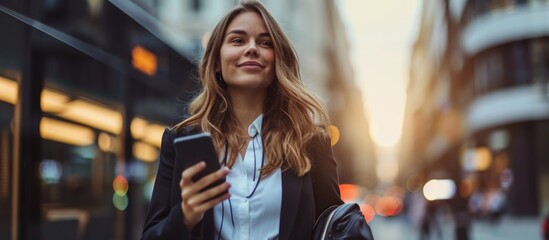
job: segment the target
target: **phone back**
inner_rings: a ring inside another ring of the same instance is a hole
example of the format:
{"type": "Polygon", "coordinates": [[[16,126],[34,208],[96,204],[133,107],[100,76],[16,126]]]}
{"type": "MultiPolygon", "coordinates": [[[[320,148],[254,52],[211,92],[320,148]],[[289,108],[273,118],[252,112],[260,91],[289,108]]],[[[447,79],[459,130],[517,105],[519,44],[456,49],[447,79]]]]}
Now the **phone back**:
{"type": "Polygon", "coordinates": [[[174,144],[176,152],[176,161],[181,161],[183,164],[184,169],[185,169],[203,160],[206,164],[206,168],[193,177],[193,181],[197,181],[204,176],[217,171],[221,167],[216,153],[212,138],[209,133],[200,133],[192,135],[180,137],[174,139],[174,144]]]}

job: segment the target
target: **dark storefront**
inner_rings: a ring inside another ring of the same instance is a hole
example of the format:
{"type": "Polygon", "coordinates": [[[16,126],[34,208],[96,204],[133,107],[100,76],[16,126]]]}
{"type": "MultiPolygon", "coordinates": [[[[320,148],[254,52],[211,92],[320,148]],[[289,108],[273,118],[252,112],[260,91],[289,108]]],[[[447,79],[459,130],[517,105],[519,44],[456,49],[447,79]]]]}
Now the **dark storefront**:
{"type": "Polygon", "coordinates": [[[127,10],[108,1],[28,1],[0,0],[0,118],[0,239],[135,239],[139,236],[156,168],[160,137],[164,128],[177,122],[182,118],[184,103],[197,90],[195,65],[128,16],[127,10]]]}

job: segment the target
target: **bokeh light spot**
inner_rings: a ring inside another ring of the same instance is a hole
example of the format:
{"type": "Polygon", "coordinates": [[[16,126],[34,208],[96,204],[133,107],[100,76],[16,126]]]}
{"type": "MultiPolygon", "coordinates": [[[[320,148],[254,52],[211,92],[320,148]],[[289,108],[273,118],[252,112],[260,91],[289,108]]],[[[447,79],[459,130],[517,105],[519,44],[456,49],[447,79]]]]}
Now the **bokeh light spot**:
{"type": "Polygon", "coordinates": [[[120,196],[125,196],[128,190],[128,182],[126,178],[122,176],[117,176],[113,181],[113,188],[116,194],[120,196]]]}
{"type": "Polygon", "coordinates": [[[456,187],[454,181],[447,179],[432,179],[425,184],[423,188],[423,193],[426,199],[431,201],[434,200],[440,200],[449,199],[453,197],[456,191],[456,187]]]}
{"type": "Polygon", "coordinates": [[[360,207],[361,211],[365,218],[368,223],[370,223],[373,218],[374,218],[376,214],[374,209],[371,205],[367,204],[361,204],[360,207]]]}
{"type": "Polygon", "coordinates": [[[332,146],[336,145],[339,140],[340,136],[340,132],[338,128],[335,126],[330,124],[328,127],[328,132],[330,136],[331,140],[331,146],[332,146]]]}
{"type": "Polygon", "coordinates": [[[124,195],[125,196],[118,195],[120,194],[115,193],[114,195],[113,193],[113,199],[112,197],[113,204],[118,210],[122,211],[126,210],[126,209],[128,205],[128,197],[124,195]]]}
{"type": "Polygon", "coordinates": [[[352,184],[340,184],[339,186],[341,194],[341,197],[344,202],[351,202],[356,200],[359,196],[360,191],[360,187],[357,186],[352,184]]]}

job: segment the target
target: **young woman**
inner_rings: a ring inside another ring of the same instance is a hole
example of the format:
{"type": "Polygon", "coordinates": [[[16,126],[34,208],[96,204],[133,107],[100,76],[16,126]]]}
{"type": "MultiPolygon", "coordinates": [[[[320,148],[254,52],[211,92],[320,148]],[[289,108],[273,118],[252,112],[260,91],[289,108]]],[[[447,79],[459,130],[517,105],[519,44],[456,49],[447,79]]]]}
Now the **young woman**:
{"type": "Polygon", "coordinates": [[[326,128],[328,117],[318,100],[303,87],[296,52],[270,13],[259,2],[249,1],[242,3],[222,18],[213,31],[200,66],[200,80],[204,88],[191,104],[190,117],[164,133],[162,140],[160,163],[142,239],[310,239],[315,219],[329,206],[341,204],[338,182],[337,169],[326,128]],[[194,182],[191,178],[206,167],[203,162],[184,169],[175,160],[173,138],[199,132],[209,132],[213,138],[220,161],[225,167],[194,182]],[[225,177],[225,183],[204,191],[205,186],[225,177]]]}

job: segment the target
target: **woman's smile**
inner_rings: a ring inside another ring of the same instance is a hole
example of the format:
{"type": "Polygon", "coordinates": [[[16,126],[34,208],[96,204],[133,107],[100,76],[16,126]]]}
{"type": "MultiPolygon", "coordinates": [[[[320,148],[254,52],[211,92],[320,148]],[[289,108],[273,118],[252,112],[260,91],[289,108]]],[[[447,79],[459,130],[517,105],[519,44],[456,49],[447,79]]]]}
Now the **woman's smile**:
{"type": "Polygon", "coordinates": [[[264,66],[258,62],[256,61],[246,61],[244,62],[237,65],[237,66],[242,69],[248,71],[259,71],[265,68],[264,67],[264,66]]]}

